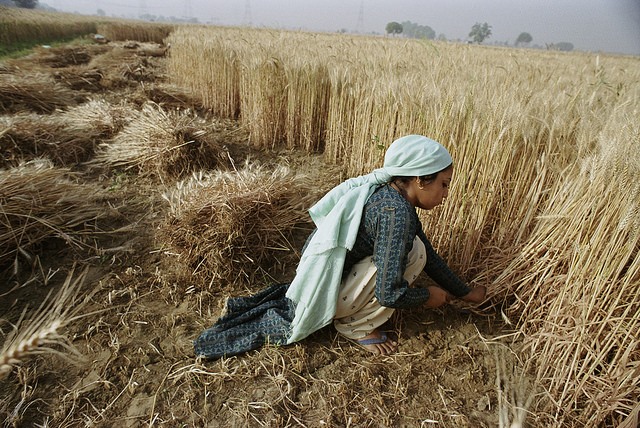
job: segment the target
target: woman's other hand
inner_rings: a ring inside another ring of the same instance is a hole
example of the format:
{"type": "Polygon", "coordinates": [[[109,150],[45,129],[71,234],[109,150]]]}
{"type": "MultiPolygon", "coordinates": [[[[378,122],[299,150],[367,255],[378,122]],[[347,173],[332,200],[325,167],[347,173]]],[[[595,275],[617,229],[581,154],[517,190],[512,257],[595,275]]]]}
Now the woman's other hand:
{"type": "Polygon", "coordinates": [[[452,296],[448,292],[441,288],[436,286],[428,286],[427,288],[430,294],[429,298],[425,304],[425,307],[430,309],[435,308],[442,306],[450,301],[452,296]]]}
{"type": "Polygon", "coordinates": [[[487,288],[484,286],[477,286],[472,289],[469,293],[462,297],[462,300],[473,303],[480,303],[484,301],[486,296],[487,288]]]}

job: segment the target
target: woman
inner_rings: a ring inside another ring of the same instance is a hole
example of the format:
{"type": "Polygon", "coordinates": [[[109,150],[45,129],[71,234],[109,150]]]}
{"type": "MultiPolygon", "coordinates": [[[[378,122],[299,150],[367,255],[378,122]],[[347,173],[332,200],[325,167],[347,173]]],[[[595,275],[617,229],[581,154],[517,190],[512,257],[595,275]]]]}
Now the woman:
{"type": "Polygon", "coordinates": [[[393,142],[385,154],[384,166],[366,175],[347,180],[333,189],[308,211],[317,227],[306,242],[296,275],[291,283],[272,286],[254,296],[228,299],[225,314],[193,343],[197,355],[212,358],[235,355],[268,344],[289,344],[300,340],[332,322],[338,332],[373,353],[385,355],[396,351],[398,345],[379,329],[397,309],[424,306],[430,308],[442,306],[454,296],[473,303],[480,303],[487,293],[484,287],[471,288],[455,275],[434,250],[424,233],[415,208],[429,210],[442,203],[447,194],[453,171],[452,158],[442,145],[422,135],[408,135],[393,142]],[[440,286],[417,288],[409,287],[422,270],[440,286]]]}

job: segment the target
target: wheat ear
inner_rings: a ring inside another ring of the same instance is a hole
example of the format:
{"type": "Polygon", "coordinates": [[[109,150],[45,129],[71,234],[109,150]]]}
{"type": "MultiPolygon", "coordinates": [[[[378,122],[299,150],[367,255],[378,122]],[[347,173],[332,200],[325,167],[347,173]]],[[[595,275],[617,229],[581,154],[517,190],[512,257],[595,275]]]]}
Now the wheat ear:
{"type": "Polygon", "coordinates": [[[0,352],[0,379],[7,377],[15,366],[22,363],[29,357],[36,354],[54,354],[63,358],[72,360],[82,356],[61,331],[70,322],[81,317],[80,312],[84,302],[79,302],[78,295],[87,273],[86,269],[73,280],[73,269],[69,274],[58,292],[53,297],[51,292],[29,320],[25,319],[29,308],[25,308],[13,329],[8,335],[0,352]]]}

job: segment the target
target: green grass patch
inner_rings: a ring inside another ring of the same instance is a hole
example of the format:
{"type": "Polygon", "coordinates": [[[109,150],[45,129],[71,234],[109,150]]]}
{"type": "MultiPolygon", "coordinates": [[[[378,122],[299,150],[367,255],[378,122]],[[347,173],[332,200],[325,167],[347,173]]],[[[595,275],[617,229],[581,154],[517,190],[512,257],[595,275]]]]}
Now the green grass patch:
{"type": "Polygon", "coordinates": [[[92,44],[94,43],[83,35],[79,37],[69,37],[57,40],[35,41],[34,40],[17,42],[9,46],[0,46],[0,60],[20,58],[28,55],[33,52],[33,49],[39,46],[47,46],[54,47],[71,44],[77,45],[92,44]]]}

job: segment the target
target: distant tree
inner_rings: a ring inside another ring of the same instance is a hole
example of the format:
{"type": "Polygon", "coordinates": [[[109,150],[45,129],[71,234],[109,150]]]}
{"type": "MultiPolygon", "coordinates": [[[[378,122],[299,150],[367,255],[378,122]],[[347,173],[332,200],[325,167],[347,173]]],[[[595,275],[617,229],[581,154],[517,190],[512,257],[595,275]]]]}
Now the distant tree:
{"type": "Polygon", "coordinates": [[[38,4],[38,0],[13,0],[16,5],[17,6],[21,8],[34,9],[38,4]]]}
{"type": "Polygon", "coordinates": [[[531,35],[527,32],[522,32],[517,38],[515,42],[516,46],[529,44],[533,39],[531,35]]]}
{"type": "Polygon", "coordinates": [[[438,35],[437,39],[440,41],[447,41],[447,38],[445,34],[443,33],[442,33],[438,35]]]}
{"type": "Polygon", "coordinates": [[[434,39],[436,35],[435,31],[430,27],[426,25],[421,25],[410,21],[406,21],[401,24],[403,29],[402,33],[409,37],[423,39],[434,39]]]}
{"type": "Polygon", "coordinates": [[[100,16],[106,16],[106,12],[102,9],[98,8],[97,11],[97,15],[100,16]]]}
{"type": "Polygon", "coordinates": [[[478,23],[473,25],[469,35],[475,43],[482,43],[485,39],[489,38],[492,33],[491,30],[491,26],[486,22],[482,24],[478,23]]]}
{"type": "Polygon", "coordinates": [[[403,27],[400,23],[393,21],[395,22],[390,22],[386,25],[385,29],[387,34],[393,34],[393,35],[397,34],[401,34],[403,31],[403,27]]]}

